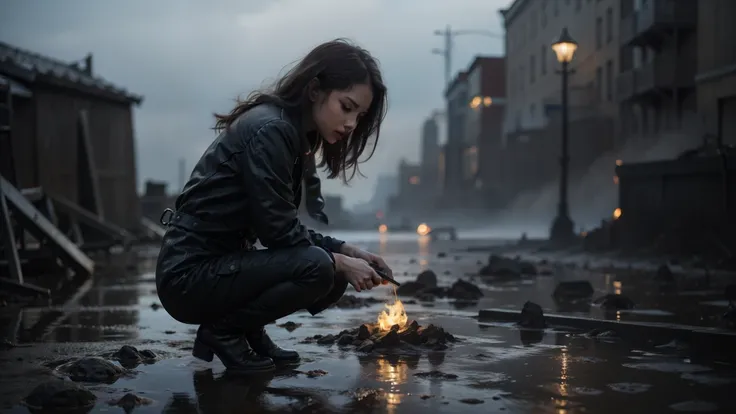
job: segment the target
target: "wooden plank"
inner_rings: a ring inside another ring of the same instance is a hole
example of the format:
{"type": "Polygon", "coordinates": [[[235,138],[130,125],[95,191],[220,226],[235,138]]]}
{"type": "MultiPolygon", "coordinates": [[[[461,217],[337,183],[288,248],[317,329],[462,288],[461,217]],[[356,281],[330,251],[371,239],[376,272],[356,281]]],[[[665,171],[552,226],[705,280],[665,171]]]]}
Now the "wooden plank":
{"type": "Polygon", "coordinates": [[[105,216],[100,192],[98,171],[95,160],[89,129],[89,124],[88,115],[86,110],[80,110],[78,116],[78,121],[77,160],[78,166],[77,170],[78,176],[78,197],[79,205],[96,215],[103,220],[105,216]]]}
{"type": "Polygon", "coordinates": [[[92,212],[87,210],[80,206],[60,196],[47,194],[47,197],[51,198],[57,212],[68,215],[70,220],[76,220],[80,223],[93,228],[109,236],[113,239],[126,243],[136,238],[127,230],[112,223],[106,221],[92,212]]]}
{"type": "Polygon", "coordinates": [[[10,275],[12,280],[19,284],[24,283],[20,260],[16,244],[16,240],[13,229],[10,217],[10,213],[3,188],[0,185],[0,238],[8,265],[10,275]]]}
{"type": "Polygon", "coordinates": [[[38,240],[48,240],[49,245],[63,262],[79,274],[92,275],[94,268],[94,262],[85,254],[44,216],[13,186],[5,178],[0,175],[0,186],[10,207],[16,214],[16,220],[30,233],[38,240]]]}

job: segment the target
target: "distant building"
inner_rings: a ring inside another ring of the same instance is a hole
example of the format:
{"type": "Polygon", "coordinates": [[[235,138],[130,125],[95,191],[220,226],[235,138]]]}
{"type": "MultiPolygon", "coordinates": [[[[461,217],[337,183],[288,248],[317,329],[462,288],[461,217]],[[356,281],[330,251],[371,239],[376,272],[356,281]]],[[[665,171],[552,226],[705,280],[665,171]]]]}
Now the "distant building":
{"type": "Polygon", "coordinates": [[[467,70],[468,107],[466,121],[465,145],[463,149],[463,179],[466,188],[472,188],[477,195],[474,199],[479,205],[489,207],[497,203],[501,191],[503,171],[503,127],[506,99],[505,86],[505,59],[501,57],[492,57],[480,56],[475,58],[467,70]]]}
{"type": "Polygon", "coordinates": [[[421,185],[421,165],[408,163],[406,160],[402,160],[399,165],[398,178],[398,187],[396,195],[390,198],[388,208],[391,213],[402,212],[407,212],[426,209],[428,200],[430,199],[424,191],[421,185]]]}
{"type": "Polygon", "coordinates": [[[435,119],[435,113],[423,123],[421,142],[421,174],[420,176],[422,189],[429,195],[436,196],[439,192],[439,169],[440,157],[439,134],[439,128],[435,119]]]}
{"type": "Polygon", "coordinates": [[[698,11],[697,74],[695,78],[697,89],[698,112],[703,121],[704,132],[718,137],[723,144],[736,145],[736,35],[734,19],[736,15],[736,2],[731,0],[697,0],[698,11]]]}
{"type": "Polygon", "coordinates": [[[19,188],[42,187],[45,191],[83,205],[90,196],[89,183],[92,179],[99,190],[100,211],[104,213],[104,219],[121,227],[136,231],[140,225],[140,209],[136,187],[137,183],[132,106],[142,103],[142,97],[112,85],[94,73],[92,54],[85,57],[84,64],[64,62],[0,42],[0,83],[9,84],[12,97],[11,140],[14,182],[19,188]],[[80,111],[86,113],[89,149],[81,138],[80,111]],[[93,166],[93,172],[81,166],[80,153],[88,154],[93,166]]]}
{"type": "Polygon", "coordinates": [[[176,195],[170,195],[168,192],[168,183],[160,181],[149,180],[145,182],[145,188],[144,193],[140,198],[140,206],[141,214],[157,223],[158,223],[163,211],[167,208],[173,208],[176,200],[176,195]]]}
{"type": "Polygon", "coordinates": [[[447,140],[444,151],[444,192],[442,196],[444,200],[444,205],[451,205],[464,190],[463,173],[463,153],[467,143],[466,132],[469,99],[467,85],[467,72],[460,72],[447,87],[445,95],[446,100],[447,140]]]}

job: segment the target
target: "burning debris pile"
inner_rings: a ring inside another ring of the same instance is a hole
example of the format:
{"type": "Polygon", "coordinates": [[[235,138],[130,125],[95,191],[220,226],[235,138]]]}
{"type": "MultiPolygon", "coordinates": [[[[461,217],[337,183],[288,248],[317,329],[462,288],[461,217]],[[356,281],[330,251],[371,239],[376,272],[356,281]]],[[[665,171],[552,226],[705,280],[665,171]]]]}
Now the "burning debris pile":
{"type": "Polygon", "coordinates": [[[305,339],[302,343],[316,343],[322,345],[331,345],[336,343],[340,346],[354,347],[357,351],[369,353],[374,350],[387,349],[415,349],[420,347],[435,350],[446,350],[449,343],[457,342],[457,339],[442,328],[431,324],[425,327],[420,326],[416,321],[409,321],[401,301],[397,299],[393,305],[386,305],[386,309],[381,312],[376,324],[363,324],[357,328],[344,330],[336,335],[317,335],[305,339]]]}

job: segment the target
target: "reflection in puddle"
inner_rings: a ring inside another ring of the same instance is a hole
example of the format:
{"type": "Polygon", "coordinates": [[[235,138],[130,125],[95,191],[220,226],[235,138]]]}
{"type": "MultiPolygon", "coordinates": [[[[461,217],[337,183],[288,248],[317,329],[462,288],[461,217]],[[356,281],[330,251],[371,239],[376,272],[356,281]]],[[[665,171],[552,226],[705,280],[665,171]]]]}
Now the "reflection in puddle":
{"type": "Polygon", "coordinates": [[[376,361],[377,367],[377,373],[380,379],[388,384],[388,389],[386,392],[386,397],[389,412],[395,412],[396,407],[401,403],[402,394],[400,391],[399,386],[407,381],[408,375],[408,368],[405,362],[392,363],[385,359],[381,358],[376,361]]]}

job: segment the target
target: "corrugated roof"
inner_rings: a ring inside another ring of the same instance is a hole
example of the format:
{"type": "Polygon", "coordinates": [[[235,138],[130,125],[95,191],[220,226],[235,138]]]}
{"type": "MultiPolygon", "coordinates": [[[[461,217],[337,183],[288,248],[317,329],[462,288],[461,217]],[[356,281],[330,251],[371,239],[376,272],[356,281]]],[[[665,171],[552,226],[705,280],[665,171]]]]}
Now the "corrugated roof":
{"type": "Polygon", "coordinates": [[[91,75],[75,64],[67,63],[35,53],[17,48],[0,41],[0,73],[10,76],[17,76],[28,82],[34,82],[39,74],[62,82],[70,87],[76,87],[82,90],[92,90],[113,98],[122,99],[139,104],[143,100],[142,96],[132,94],[125,89],[117,87],[104,79],[91,75]]]}

